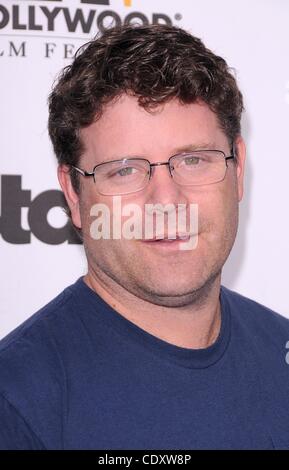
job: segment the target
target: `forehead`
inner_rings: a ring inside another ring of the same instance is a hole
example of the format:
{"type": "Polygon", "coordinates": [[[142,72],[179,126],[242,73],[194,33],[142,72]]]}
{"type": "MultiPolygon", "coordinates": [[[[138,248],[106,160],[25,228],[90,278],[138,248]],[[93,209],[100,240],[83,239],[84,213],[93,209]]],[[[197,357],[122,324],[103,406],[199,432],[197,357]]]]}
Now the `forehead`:
{"type": "Polygon", "coordinates": [[[176,98],[149,112],[138,105],[137,98],[129,95],[122,95],[117,101],[108,105],[100,119],[86,128],[81,130],[81,137],[85,147],[85,157],[95,162],[132,156],[144,156],[152,158],[157,155],[159,159],[173,153],[178,149],[189,145],[198,146],[206,143],[214,144],[219,147],[226,144],[227,140],[223,132],[220,128],[216,114],[203,102],[198,102],[190,104],[181,104],[176,98]]]}

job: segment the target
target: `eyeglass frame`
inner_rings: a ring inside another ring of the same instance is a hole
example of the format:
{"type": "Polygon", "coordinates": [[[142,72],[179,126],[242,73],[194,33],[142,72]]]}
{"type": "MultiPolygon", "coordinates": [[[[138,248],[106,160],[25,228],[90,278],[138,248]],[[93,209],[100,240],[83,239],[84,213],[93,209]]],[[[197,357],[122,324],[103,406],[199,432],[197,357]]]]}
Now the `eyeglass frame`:
{"type": "Polygon", "coordinates": [[[149,177],[147,183],[144,187],[131,193],[137,192],[145,188],[151,179],[152,177],[152,168],[159,166],[168,165],[169,173],[174,182],[175,181],[172,173],[172,169],[170,163],[172,158],[184,155],[189,155],[190,153],[205,152],[218,152],[222,154],[224,158],[226,166],[225,173],[223,179],[213,183],[208,183],[181,185],[183,184],[175,182],[181,186],[198,186],[210,184],[214,184],[218,182],[223,181],[226,175],[226,171],[228,167],[227,160],[235,159],[236,155],[235,153],[234,144],[232,144],[230,155],[226,156],[225,152],[221,150],[217,149],[199,149],[181,153],[175,154],[169,157],[169,159],[165,162],[159,162],[151,163],[148,159],[140,157],[132,157],[104,162],[102,162],[94,166],[92,172],[89,172],[73,165],[69,165],[83,176],[88,177],[93,177],[95,184],[95,171],[98,167],[106,164],[113,163],[135,160],[146,161],[149,166],[149,177]]]}

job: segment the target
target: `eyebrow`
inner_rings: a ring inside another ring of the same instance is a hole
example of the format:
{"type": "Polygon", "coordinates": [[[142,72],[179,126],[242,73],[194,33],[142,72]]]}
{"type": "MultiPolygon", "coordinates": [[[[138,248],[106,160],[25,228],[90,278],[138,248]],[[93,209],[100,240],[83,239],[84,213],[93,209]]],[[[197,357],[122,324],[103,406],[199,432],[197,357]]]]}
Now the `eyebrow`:
{"type": "MultiPolygon", "coordinates": [[[[216,144],[213,142],[201,142],[197,144],[191,144],[185,145],[181,147],[174,148],[170,154],[172,156],[180,153],[203,149],[204,150],[215,149],[213,150],[217,149],[216,144]]],[[[147,157],[143,155],[131,154],[133,155],[117,156],[112,157],[109,161],[138,158],[146,158],[147,160],[147,157]]]]}
{"type": "Polygon", "coordinates": [[[184,152],[198,150],[202,149],[206,150],[211,149],[217,149],[216,144],[213,142],[201,142],[197,144],[190,144],[180,147],[173,149],[172,154],[176,154],[184,152]]]}

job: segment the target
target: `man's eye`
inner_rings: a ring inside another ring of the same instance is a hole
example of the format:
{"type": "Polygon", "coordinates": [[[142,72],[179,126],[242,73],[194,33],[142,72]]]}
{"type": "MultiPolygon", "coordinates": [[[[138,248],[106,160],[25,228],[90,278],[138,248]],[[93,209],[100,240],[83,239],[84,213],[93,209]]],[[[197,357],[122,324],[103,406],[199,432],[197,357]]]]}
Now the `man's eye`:
{"type": "Polygon", "coordinates": [[[134,174],[137,170],[133,167],[124,167],[126,168],[122,168],[115,172],[116,173],[112,176],[119,176],[123,177],[124,176],[128,176],[134,174]]]}
{"type": "Polygon", "coordinates": [[[185,165],[191,166],[198,165],[200,160],[200,157],[192,156],[188,157],[186,157],[184,161],[185,165]]]}

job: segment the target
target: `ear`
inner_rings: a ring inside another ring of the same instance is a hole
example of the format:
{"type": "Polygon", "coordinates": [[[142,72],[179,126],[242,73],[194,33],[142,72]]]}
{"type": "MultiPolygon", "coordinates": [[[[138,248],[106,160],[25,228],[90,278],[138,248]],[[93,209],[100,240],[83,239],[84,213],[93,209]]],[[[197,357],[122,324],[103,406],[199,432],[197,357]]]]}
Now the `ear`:
{"type": "Polygon", "coordinates": [[[244,191],[244,176],[245,166],[246,152],[246,148],[245,143],[241,135],[236,138],[235,144],[235,148],[237,156],[237,181],[238,199],[239,203],[242,200],[244,191]]]}
{"type": "Polygon", "coordinates": [[[72,185],[69,166],[65,165],[59,165],[57,170],[58,178],[61,187],[68,205],[70,210],[73,223],[76,227],[81,228],[81,220],[79,206],[79,195],[75,191],[72,185]]]}

